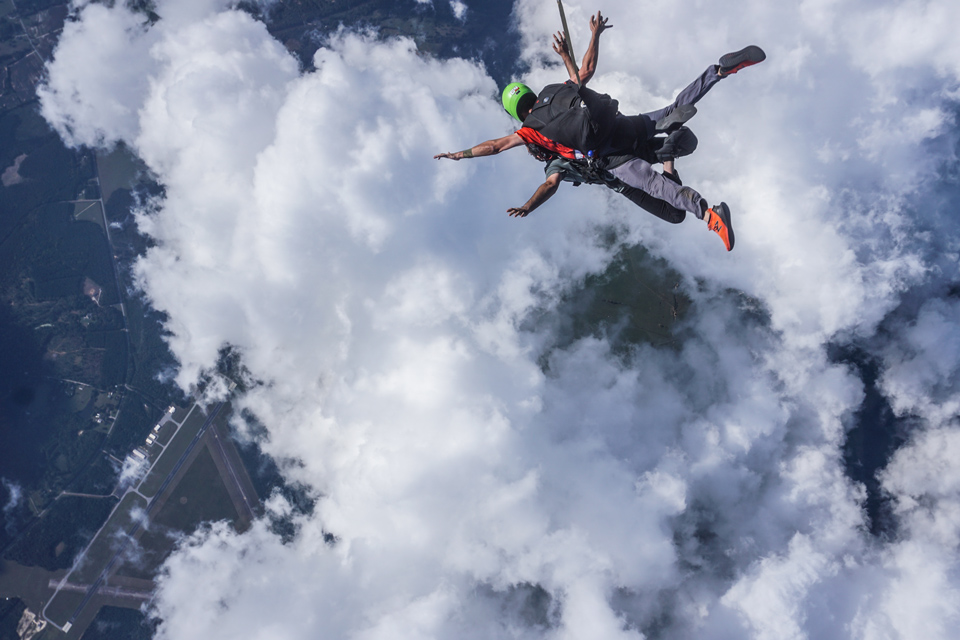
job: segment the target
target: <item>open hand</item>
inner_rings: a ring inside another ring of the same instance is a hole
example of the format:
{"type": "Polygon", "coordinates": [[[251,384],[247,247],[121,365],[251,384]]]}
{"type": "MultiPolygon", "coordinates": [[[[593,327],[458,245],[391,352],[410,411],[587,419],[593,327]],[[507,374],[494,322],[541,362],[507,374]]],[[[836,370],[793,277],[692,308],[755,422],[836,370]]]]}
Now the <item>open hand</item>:
{"type": "Polygon", "coordinates": [[[595,16],[591,16],[590,21],[590,29],[595,35],[599,36],[605,29],[614,27],[608,24],[608,18],[603,18],[599,10],[595,16]]]}
{"type": "Polygon", "coordinates": [[[523,206],[519,208],[508,208],[507,211],[510,217],[525,217],[531,212],[523,206]]]}
{"type": "Polygon", "coordinates": [[[554,42],[552,46],[554,51],[562,57],[565,60],[569,58],[569,50],[567,46],[566,39],[563,32],[558,32],[553,36],[554,42]]]}

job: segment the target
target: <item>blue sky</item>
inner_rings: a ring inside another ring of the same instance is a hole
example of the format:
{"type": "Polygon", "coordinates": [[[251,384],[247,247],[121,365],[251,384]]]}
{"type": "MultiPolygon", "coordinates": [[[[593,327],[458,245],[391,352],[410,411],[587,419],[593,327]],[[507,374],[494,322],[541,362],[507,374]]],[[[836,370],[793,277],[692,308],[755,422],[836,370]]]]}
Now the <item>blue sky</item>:
{"type": "MultiPolygon", "coordinates": [[[[542,180],[541,168],[521,151],[457,163],[432,158],[512,131],[495,83],[477,61],[421,56],[412,42],[341,30],[317,53],[314,72],[305,74],[262,24],[220,2],[159,1],[152,28],[122,8],[83,3],[62,36],[42,98],[44,115],[72,145],[129,144],[165,184],[165,200],[145,203],[137,222],[157,243],[135,266],[140,285],[155,307],[166,312],[181,385],[189,388],[227,342],[240,350],[253,376],[265,382],[241,401],[270,430],[266,450],[320,497],[314,515],[299,517],[299,536],[286,545],[270,531],[268,517],[241,536],[218,524],[187,539],[167,564],[153,605],[161,638],[584,638],[948,638],[960,622],[957,549],[960,542],[960,301],[956,298],[958,223],[949,206],[957,193],[958,6],[951,2],[645,3],[566,4],[573,42],[585,46],[589,13],[599,8],[611,18],[593,87],[618,97],[624,113],[657,109],[722,54],[751,43],[763,46],[769,60],[723,81],[697,107],[698,152],[677,164],[687,184],[732,208],[738,244],[730,254],[700,222],[667,225],[600,187],[567,188],[526,220],[506,217],[542,180]],[[549,373],[537,361],[558,339],[554,325],[535,323],[630,243],[640,243],[675,270],[693,303],[676,350],[640,345],[624,360],[604,337],[586,337],[551,352],[549,373]],[[844,474],[843,444],[865,390],[855,371],[828,358],[833,343],[858,343],[880,364],[879,388],[910,431],[879,476],[897,521],[896,533],[881,541],[867,533],[865,488],[844,474]],[[599,241],[612,228],[619,245],[599,241]]],[[[554,3],[520,0],[513,11],[531,86],[564,78],[548,43],[558,21],[554,3]]],[[[291,509],[276,495],[267,504],[274,516],[291,509]]]]}

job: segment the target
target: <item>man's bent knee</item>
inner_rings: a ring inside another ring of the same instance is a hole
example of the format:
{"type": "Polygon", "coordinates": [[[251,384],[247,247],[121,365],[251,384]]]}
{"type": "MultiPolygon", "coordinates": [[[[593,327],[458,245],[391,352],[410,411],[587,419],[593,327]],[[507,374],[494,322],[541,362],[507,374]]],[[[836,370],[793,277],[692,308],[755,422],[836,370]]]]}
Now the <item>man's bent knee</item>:
{"type": "Polygon", "coordinates": [[[657,157],[661,162],[689,155],[693,153],[698,146],[698,140],[694,133],[688,127],[682,127],[668,136],[656,153],[657,157]]]}

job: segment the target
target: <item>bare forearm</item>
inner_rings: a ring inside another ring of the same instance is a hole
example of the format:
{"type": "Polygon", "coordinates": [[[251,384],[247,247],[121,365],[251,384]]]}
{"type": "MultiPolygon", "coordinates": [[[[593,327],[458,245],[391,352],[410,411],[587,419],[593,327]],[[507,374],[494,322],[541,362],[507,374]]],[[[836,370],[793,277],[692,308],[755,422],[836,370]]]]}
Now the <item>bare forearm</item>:
{"type": "Polygon", "coordinates": [[[540,186],[529,200],[521,207],[508,209],[508,213],[512,216],[520,217],[524,217],[536,209],[556,193],[559,186],[559,181],[548,181],[540,186]]]}
{"type": "Polygon", "coordinates": [[[482,143],[461,151],[455,152],[438,154],[435,158],[446,158],[456,160],[475,157],[493,155],[499,152],[491,149],[489,143],[482,143]]]}
{"type": "Polygon", "coordinates": [[[558,31],[553,37],[554,41],[553,45],[553,49],[562,59],[569,76],[570,80],[578,84],[581,84],[580,74],[570,53],[570,49],[564,33],[558,31]]]}
{"type": "Polygon", "coordinates": [[[444,158],[458,160],[469,158],[487,156],[499,154],[502,151],[524,144],[517,134],[512,135],[484,142],[462,151],[437,154],[434,158],[437,159],[444,158]]]}
{"type": "Polygon", "coordinates": [[[580,68],[580,74],[581,84],[585,84],[593,76],[596,69],[599,52],[599,45],[600,35],[598,31],[593,31],[587,50],[583,56],[580,68]]]}
{"type": "Polygon", "coordinates": [[[613,26],[608,23],[608,19],[603,17],[599,10],[595,16],[592,16],[590,20],[591,38],[586,51],[582,60],[580,72],[582,86],[594,75],[597,65],[599,50],[599,39],[602,32],[607,29],[613,26]]]}
{"type": "Polygon", "coordinates": [[[581,84],[583,83],[581,72],[576,67],[572,59],[568,56],[563,56],[563,60],[570,79],[581,84]]]}
{"type": "Polygon", "coordinates": [[[500,149],[495,146],[492,141],[488,141],[476,145],[468,149],[456,153],[462,158],[469,158],[495,155],[500,153],[500,149]]]}

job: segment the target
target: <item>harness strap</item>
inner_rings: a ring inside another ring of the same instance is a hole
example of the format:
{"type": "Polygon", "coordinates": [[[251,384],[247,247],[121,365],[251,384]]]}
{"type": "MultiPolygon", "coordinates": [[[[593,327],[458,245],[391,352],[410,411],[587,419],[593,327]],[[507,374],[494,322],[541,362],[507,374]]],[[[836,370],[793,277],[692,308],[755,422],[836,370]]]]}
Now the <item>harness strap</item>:
{"type": "Polygon", "coordinates": [[[578,66],[576,62],[576,58],[574,53],[566,19],[562,3],[562,0],[557,0],[558,7],[561,19],[565,39],[568,52],[574,68],[578,87],[581,83],[578,66]]]}

